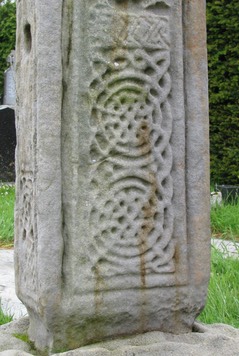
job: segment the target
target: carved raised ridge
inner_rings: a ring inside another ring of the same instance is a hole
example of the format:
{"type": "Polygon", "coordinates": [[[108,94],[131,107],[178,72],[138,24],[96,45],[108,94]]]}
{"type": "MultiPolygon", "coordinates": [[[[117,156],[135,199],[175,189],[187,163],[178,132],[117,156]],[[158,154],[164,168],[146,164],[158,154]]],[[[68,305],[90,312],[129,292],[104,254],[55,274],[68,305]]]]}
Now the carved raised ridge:
{"type": "Polygon", "coordinates": [[[163,4],[169,7],[173,6],[172,5],[173,0],[143,0],[142,3],[142,4],[144,8],[148,8],[149,6],[153,6],[159,4],[163,4]]]}
{"type": "Polygon", "coordinates": [[[37,258],[36,249],[37,249],[36,242],[36,233],[37,235],[35,224],[36,224],[35,217],[33,202],[34,182],[34,176],[32,171],[21,172],[20,179],[20,191],[19,206],[21,210],[20,219],[19,238],[23,246],[25,247],[23,252],[25,256],[26,265],[22,275],[24,284],[27,289],[28,296],[35,299],[37,291],[37,267],[36,262],[37,258]]]}
{"type": "Polygon", "coordinates": [[[154,15],[145,16],[145,14],[135,15],[117,11],[100,11],[101,23],[99,27],[96,21],[97,10],[91,12],[90,41],[94,49],[91,58],[94,77],[90,86],[92,102],[91,121],[91,130],[94,135],[90,146],[91,162],[91,190],[95,198],[91,211],[91,258],[94,266],[101,271],[101,276],[108,277],[127,274],[141,275],[141,284],[145,286],[147,282],[147,275],[162,273],[170,274],[175,272],[173,230],[174,215],[172,207],[173,185],[171,174],[173,157],[170,142],[172,131],[172,116],[168,98],[171,88],[171,80],[169,72],[170,62],[170,43],[169,26],[167,17],[154,15]],[[109,30],[114,22],[113,30],[109,30]]]}

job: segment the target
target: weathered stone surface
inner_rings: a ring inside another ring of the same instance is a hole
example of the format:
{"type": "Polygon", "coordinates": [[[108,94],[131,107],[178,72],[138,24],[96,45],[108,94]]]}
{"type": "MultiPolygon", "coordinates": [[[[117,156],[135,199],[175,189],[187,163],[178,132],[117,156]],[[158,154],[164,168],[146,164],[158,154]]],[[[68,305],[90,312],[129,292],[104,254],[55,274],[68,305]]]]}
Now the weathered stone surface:
{"type": "Polygon", "coordinates": [[[3,356],[27,356],[32,355],[23,351],[15,350],[8,350],[6,351],[0,352],[0,355],[3,356]]]}
{"type": "Polygon", "coordinates": [[[14,266],[13,255],[14,251],[9,249],[0,249],[0,300],[1,308],[5,314],[11,315],[14,319],[18,319],[22,317],[28,315],[25,307],[20,301],[17,297],[15,291],[15,285],[14,266]]]}
{"type": "Polygon", "coordinates": [[[16,267],[18,296],[26,305],[30,318],[29,335],[38,348],[74,348],[110,337],[133,334],[156,330],[177,333],[190,332],[195,318],[204,305],[209,275],[209,212],[207,75],[205,29],[205,3],[193,0],[152,1],[148,0],[101,0],[83,1],[27,0],[18,4],[17,66],[18,122],[16,232],[16,267]]]}
{"type": "MultiPolygon", "coordinates": [[[[23,318],[16,321],[14,321],[10,323],[0,326],[0,351],[2,351],[12,349],[18,349],[22,351],[30,351],[30,347],[28,344],[16,337],[16,335],[23,334],[27,335],[27,330],[29,326],[29,322],[28,318],[23,318]]],[[[1,352],[0,352],[1,355],[3,353],[1,352]]]]}
{"type": "Polygon", "coordinates": [[[3,105],[15,106],[16,100],[16,94],[15,75],[15,52],[13,49],[7,58],[7,62],[8,62],[10,66],[4,73],[4,90],[3,105]]]}
{"type": "MultiPolygon", "coordinates": [[[[108,355],[117,356],[180,356],[185,355],[202,356],[213,356],[224,355],[237,356],[239,348],[239,330],[227,325],[221,324],[207,325],[199,324],[195,324],[193,333],[188,334],[174,335],[169,333],[155,332],[151,332],[144,334],[122,339],[118,339],[84,347],[66,352],[53,355],[58,356],[104,356],[108,355]]],[[[28,356],[36,353],[27,353],[15,350],[8,350],[0,352],[0,356],[28,356]]]]}

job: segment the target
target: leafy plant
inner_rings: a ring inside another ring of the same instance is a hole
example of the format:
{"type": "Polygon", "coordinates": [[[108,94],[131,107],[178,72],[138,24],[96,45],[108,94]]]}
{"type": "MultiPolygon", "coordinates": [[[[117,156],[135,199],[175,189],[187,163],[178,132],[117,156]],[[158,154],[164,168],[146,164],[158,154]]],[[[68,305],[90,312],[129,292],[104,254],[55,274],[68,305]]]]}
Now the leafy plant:
{"type": "Polygon", "coordinates": [[[15,2],[11,2],[10,0],[0,1],[0,96],[4,95],[3,94],[3,90],[4,72],[7,68],[7,64],[6,60],[11,51],[15,48],[16,32],[16,6],[15,2]]]}
{"type": "Polygon", "coordinates": [[[207,0],[207,17],[208,39],[209,90],[210,114],[210,134],[211,156],[211,175],[213,183],[224,184],[239,184],[239,147],[238,143],[239,131],[239,93],[238,89],[239,83],[239,45],[239,23],[238,19],[239,7],[239,2],[236,0],[207,0]]]}

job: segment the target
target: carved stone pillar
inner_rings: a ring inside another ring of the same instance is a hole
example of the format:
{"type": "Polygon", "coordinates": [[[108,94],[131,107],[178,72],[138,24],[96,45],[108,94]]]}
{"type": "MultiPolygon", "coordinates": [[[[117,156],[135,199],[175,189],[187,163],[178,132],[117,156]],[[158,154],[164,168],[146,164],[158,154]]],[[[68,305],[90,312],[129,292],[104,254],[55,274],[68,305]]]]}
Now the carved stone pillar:
{"type": "Polygon", "coordinates": [[[18,4],[17,92],[18,132],[16,230],[16,266],[18,295],[28,309],[30,317],[30,336],[38,348],[73,348],[107,338],[155,330],[177,333],[191,332],[193,322],[205,303],[209,273],[209,196],[207,72],[205,29],[205,2],[196,0],[98,0],[84,1],[27,0],[18,4]]]}

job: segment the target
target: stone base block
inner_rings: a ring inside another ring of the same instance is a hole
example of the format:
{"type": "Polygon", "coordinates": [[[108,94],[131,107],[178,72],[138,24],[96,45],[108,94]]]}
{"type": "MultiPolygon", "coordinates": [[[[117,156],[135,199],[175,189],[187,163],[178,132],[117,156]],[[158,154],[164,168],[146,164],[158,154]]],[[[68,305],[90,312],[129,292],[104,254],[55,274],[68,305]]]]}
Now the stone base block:
{"type": "MultiPolygon", "coordinates": [[[[207,325],[203,324],[195,323],[193,328],[194,332],[180,335],[174,335],[170,333],[156,332],[150,332],[132,337],[118,339],[87,346],[81,348],[52,355],[53,356],[142,356],[178,356],[187,355],[202,356],[223,355],[238,356],[239,344],[239,330],[228,325],[222,324],[207,325]]],[[[9,344],[5,344],[0,337],[0,349],[5,351],[0,352],[0,356],[28,356],[37,354],[33,351],[23,351],[28,349],[28,345],[22,346],[13,343],[12,350],[8,349],[9,344]]],[[[13,322],[7,328],[9,337],[13,338],[10,334],[15,330],[13,322]]],[[[0,335],[6,332],[6,326],[0,326],[0,335]]],[[[21,332],[26,332],[24,327],[21,332]]]]}

